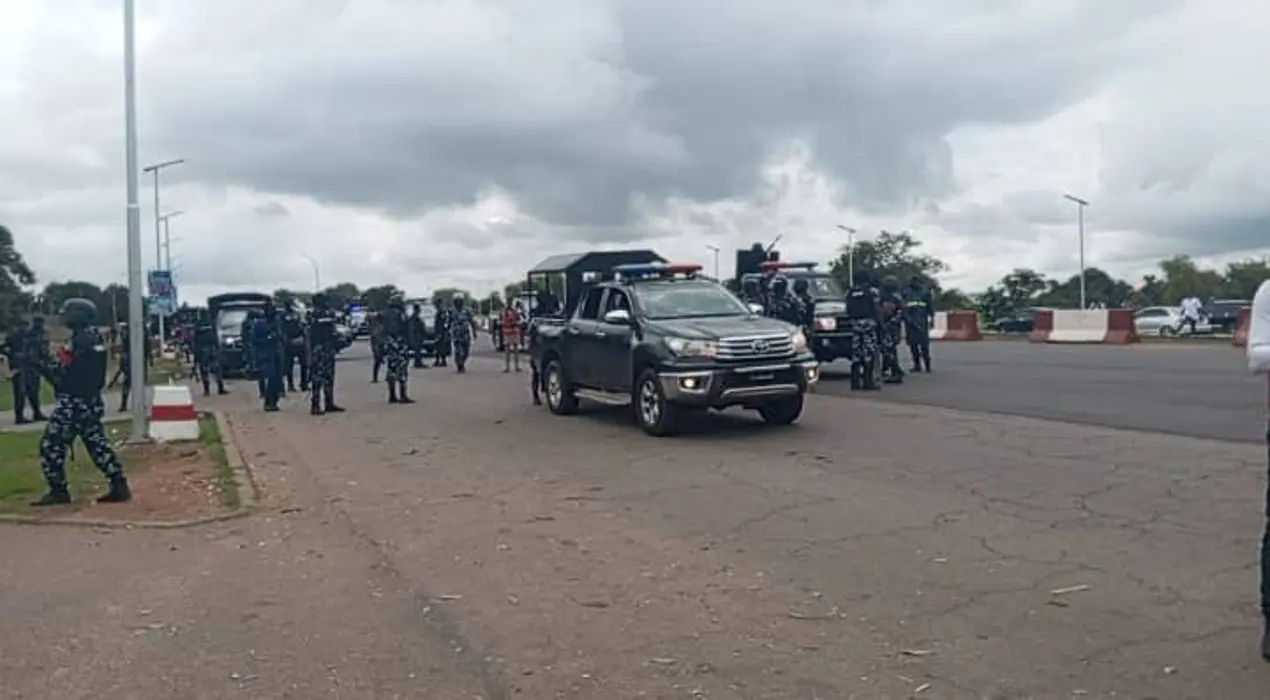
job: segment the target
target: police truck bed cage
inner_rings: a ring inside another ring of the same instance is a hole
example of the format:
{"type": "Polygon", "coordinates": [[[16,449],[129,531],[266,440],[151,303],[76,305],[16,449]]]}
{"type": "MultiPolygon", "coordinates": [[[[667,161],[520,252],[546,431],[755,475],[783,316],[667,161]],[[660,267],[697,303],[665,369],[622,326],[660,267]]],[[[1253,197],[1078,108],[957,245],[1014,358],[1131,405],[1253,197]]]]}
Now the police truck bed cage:
{"type": "Polygon", "coordinates": [[[229,293],[208,297],[208,308],[214,313],[219,308],[235,306],[262,306],[274,299],[270,294],[251,292],[243,292],[241,293],[229,293]]]}
{"type": "Polygon", "coordinates": [[[657,263],[666,264],[666,260],[653,250],[639,250],[596,251],[547,257],[527,272],[527,286],[529,290],[549,292],[560,300],[562,310],[566,315],[570,314],[591,283],[611,274],[614,267],[622,265],[657,263]]]}

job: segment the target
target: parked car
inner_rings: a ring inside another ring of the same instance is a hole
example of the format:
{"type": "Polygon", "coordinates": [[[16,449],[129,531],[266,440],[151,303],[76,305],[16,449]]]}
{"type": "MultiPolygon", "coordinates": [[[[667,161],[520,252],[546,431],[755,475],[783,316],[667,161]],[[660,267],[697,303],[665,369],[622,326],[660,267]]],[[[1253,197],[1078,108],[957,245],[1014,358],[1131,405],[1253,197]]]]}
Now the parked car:
{"type": "Polygon", "coordinates": [[[989,324],[990,328],[1000,333],[1030,333],[1034,328],[1036,309],[1026,309],[997,319],[989,324]]]}
{"type": "MultiPolygon", "coordinates": [[[[1134,320],[1136,332],[1141,336],[1173,337],[1179,335],[1191,335],[1189,326],[1183,329],[1183,316],[1179,307],[1156,306],[1143,308],[1135,313],[1134,320]]],[[[1213,333],[1214,327],[1207,318],[1201,317],[1195,328],[1195,335],[1205,335],[1213,333]]]]}
{"type": "Polygon", "coordinates": [[[1226,334],[1233,334],[1236,328],[1238,312],[1241,307],[1250,307],[1252,303],[1248,300],[1228,299],[1215,299],[1205,305],[1205,311],[1214,331],[1226,334]]]}

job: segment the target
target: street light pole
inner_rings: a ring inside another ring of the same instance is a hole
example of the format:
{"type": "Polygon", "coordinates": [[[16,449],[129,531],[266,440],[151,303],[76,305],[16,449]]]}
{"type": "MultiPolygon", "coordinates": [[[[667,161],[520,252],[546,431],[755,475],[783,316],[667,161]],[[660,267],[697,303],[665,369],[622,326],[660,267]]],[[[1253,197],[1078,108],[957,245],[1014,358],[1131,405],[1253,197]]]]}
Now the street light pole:
{"type": "Polygon", "coordinates": [[[171,272],[172,268],[171,257],[171,251],[170,220],[180,216],[185,212],[178,210],[162,215],[160,218],[163,228],[162,250],[163,252],[163,268],[171,272]]]}
{"type": "MultiPolygon", "coordinates": [[[[162,218],[160,206],[160,171],[165,168],[185,163],[184,159],[174,159],[146,166],[142,171],[153,174],[154,193],[154,224],[156,253],[155,270],[163,269],[163,259],[162,218]]],[[[161,349],[165,341],[165,314],[157,313],[160,347],[161,349]]]]}
{"type": "Polygon", "coordinates": [[[1084,210],[1089,205],[1088,201],[1066,193],[1064,198],[1076,204],[1078,211],[1078,235],[1079,257],[1079,279],[1080,303],[1082,311],[1087,308],[1086,283],[1085,246],[1084,217],[1084,210]]]}
{"type": "Polygon", "coordinates": [[[706,249],[713,252],[714,272],[714,277],[717,282],[719,279],[719,272],[720,247],[712,244],[706,244],[706,249]]]}
{"type": "Polygon", "coordinates": [[[848,234],[848,250],[847,254],[848,260],[848,283],[849,287],[854,287],[854,239],[857,229],[840,224],[836,227],[848,234]]]}
{"type": "MultiPolygon", "coordinates": [[[[140,388],[144,386],[146,334],[143,313],[141,231],[139,197],[135,57],[135,0],[124,0],[124,51],[125,115],[127,223],[127,249],[129,292],[129,317],[130,375],[140,388]]],[[[144,398],[144,387],[133,394],[132,417],[132,439],[137,442],[148,438],[148,418],[144,398]]]]}
{"type": "Polygon", "coordinates": [[[314,282],[314,292],[317,293],[321,291],[322,287],[321,288],[320,268],[318,262],[313,258],[305,254],[299,256],[309,262],[313,270],[314,282]]]}

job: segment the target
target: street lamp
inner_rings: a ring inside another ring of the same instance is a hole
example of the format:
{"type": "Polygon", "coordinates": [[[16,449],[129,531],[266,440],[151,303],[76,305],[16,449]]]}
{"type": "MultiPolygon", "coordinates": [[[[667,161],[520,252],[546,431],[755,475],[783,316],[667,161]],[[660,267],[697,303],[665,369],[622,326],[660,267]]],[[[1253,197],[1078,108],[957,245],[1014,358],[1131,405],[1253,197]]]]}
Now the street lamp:
{"type": "Polygon", "coordinates": [[[163,228],[163,241],[162,246],[163,254],[163,268],[171,272],[172,268],[171,257],[171,246],[172,240],[170,234],[170,230],[169,223],[171,219],[181,216],[185,212],[178,210],[163,215],[159,218],[163,228]]]}
{"type": "Polygon", "coordinates": [[[840,224],[836,227],[848,234],[848,281],[849,287],[854,287],[854,239],[857,229],[840,224]]]}
{"type": "MultiPolygon", "coordinates": [[[[142,263],[138,171],[138,149],[137,142],[135,1],[124,0],[123,7],[124,37],[124,77],[127,222],[127,246],[130,334],[130,376],[140,384],[145,383],[140,379],[145,376],[145,347],[146,339],[142,290],[142,263]]],[[[144,399],[145,393],[142,389],[135,392],[132,409],[132,440],[144,441],[148,435],[148,417],[144,399]]]]}
{"type": "Polygon", "coordinates": [[[1064,198],[1076,204],[1078,212],[1078,234],[1079,256],[1079,277],[1080,303],[1082,311],[1087,308],[1086,291],[1085,239],[1084,228],[1084,210],[1089,205],[1088,201],[1070,194],[1063,194],[1064,198]]]}
{"type": "Polygon", "coordinates": [[[719,281],[719,267],[720,247],[712,244],[706,244],[705,248],[708,250],[713,252],[714,268],[714,278],[719,281]]]}
{"type": "Polygon", "coordinates": [[[312,268],[314,280],[314,292],[317,293],[321,291],[321,283],[319,263],[313,258],[305,254],[300,254],[300,257],[309,262],[312,268]]]}
{"type": "MultiPolygon", "coordinates": [[[[154,190],[154,211],[156,256],[155,265],[156,270],[163,269],[163,245],[162,230],[163,220],[160,207],[160,171],[165,168],[185,163],[184,159],[174,159],[150,165],[143,168],[144,172],[153,174],[154,190]]],[[[165,326],[166,314],[157,312],[160,348],[166,341],[165,326]]]]}

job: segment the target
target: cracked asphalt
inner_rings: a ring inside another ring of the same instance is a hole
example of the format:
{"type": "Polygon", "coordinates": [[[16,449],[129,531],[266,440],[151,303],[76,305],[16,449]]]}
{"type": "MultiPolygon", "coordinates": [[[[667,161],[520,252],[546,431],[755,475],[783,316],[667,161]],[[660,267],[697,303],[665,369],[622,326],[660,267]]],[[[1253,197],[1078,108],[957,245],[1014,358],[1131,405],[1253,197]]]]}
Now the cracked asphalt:
{"type": "Polygon", "coordinates": [[[1057,698],[1262,699],[1270,688],[1270,668],[1257,657],[1256,562],[1266,467],[1265,447],[817,394],[801,426],[770,430],[743,413],[716,415],[675,440],[647,439],[612,408],[564,418],[530,407],[525,375],[504,375],[493,359],[477,358],[468,376],[436,368],[412,373],[416,406],[388,407],[362,358],[340,363],[340,390],[349,414],[312,419],[296,406],[265,416],[245,389],[207,403],[226,411],[266,493],[266,511],[246,520],[178,533],[11,529],[0,540],[0,602],[5,620],[21,620],[21,633],[0,637],[0,692],[11,698],[469,698],[1042,699],[1057,698]]]}

